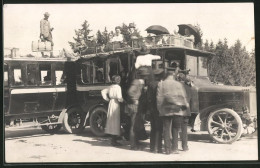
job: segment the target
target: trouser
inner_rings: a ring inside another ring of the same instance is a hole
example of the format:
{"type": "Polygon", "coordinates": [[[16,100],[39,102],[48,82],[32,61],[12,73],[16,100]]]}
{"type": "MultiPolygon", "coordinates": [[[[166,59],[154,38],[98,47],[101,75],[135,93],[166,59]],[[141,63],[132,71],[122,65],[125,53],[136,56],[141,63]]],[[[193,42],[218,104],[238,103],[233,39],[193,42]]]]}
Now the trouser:
{"type": "Polygon", "coordinates": [[[162,135],[163,127],[162,118],[157,115],[152,114],[151,119],[151,125],[150,142],[150,149],[151,151],[155,151],[157,150],[158,152],[162,151],[162,135]]]}
{"type": "Polygon", "coordinates": [[[164,116],[163,118],[162,116],[163,122],[163,127],[164,137],[164,141],[165,151],[170,153],[171,149],[176,150],[178,149],[178,130],[179,130],[181,126],[182,116],[164,116]]]}
{"type": "MultiPolygon", "coordinates": [[[[51,48],[52,51],[50,53],[50,57],[53,57],[53,48],[54,44],[52,39],[52,35],[47,36],[49,37],[43,37],[42,40],[43,42],[47,41],[51,42],[51,44],[52,50],[51,48]]],[[[41,52],[42,56],[44,56],[44,52],[41,52]]]]}
{"type": "Polygon", "coordinates": [[[174,151],[178,150],[178,134],[182,124],[183,120],[183,116],[175,116],[173,117],[172,126],[172,150],[174,151]]]}
{"type": "Polygon", "coordinates": [[[136,114],[138,113],[132,113],[131,116],[131,120],[130,135],[130,144],[131,148],[134,148],[138,146],[138,142],[137,137],[134,130],[134,126],[136,118],[136,114]]]}
{"type": "Polygon", "coordinates": [[[187,149],[188,147],[188,139],[187,128],[189,120],[189,117],[183,117],[181,124],[181,130],[182,134],[181,135],[182,145],[182,149],[187,149]]]}

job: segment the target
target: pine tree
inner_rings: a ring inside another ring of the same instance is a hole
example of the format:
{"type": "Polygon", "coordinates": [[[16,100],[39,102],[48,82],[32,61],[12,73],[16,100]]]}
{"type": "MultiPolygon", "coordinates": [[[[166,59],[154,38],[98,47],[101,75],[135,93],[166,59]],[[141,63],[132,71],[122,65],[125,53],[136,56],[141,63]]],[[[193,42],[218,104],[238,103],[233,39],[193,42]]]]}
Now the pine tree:
{"type": "Polygon", "coordinates": [[[91,36],[89,36],[89,34],[92,30],[89,29],[89,26],[88,21],[85,20],[83,24],[81,26],[83,27],[75,31],[75,33],[76,37],[73,37],[73,38],[75,42],[69,42],[69,43],[71,47],[74,52],[75,53],[82,54],[91,46],[93,46],[93,40],[91,40],[91,36]]]}
{"type": "Polygon", "coordinates": [[[246,51],[245,47],[242,47],[241,41],[237,40],[236,42],[233,46],[229,47],[227,39],[224,39],[224,44],[220,39],[214,50],[214,45],[212,41],[209,47],[209,51],[215,53],[215,57],[214,55],[210,60],[209,58],[209,76],[211,80],[215,82],[219,82],[223,83],[227,85],[233,85],[242,86],[255,85],[255,60],[254,51],[250,54],[246,51]]]}

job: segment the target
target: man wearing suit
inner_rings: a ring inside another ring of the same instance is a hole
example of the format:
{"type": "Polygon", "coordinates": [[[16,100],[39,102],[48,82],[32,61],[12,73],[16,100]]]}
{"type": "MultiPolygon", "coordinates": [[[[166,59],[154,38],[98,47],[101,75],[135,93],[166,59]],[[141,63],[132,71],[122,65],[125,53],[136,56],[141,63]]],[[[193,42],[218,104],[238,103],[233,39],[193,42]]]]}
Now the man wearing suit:
{"type": "MultiPolygon", "coordinates": [[[[51,31],[54,29],[50,27],[50,21],[49,23],[48,19],[50,15],[47,11],[44,15],[44,20],[43,18],[40,22],[40,38],[43,42],[47,41],[51,42],[52,49],[53,51],[53,46],[54,44],[52,40],[52,35],[51,31]]],[[[50,55],[50,57],[53,57],[53,52],[51,52],[50,55]]],[[[43,57],[44,55],[43,51],[42,53],[41,51],[42,55],[43,57]]]]}

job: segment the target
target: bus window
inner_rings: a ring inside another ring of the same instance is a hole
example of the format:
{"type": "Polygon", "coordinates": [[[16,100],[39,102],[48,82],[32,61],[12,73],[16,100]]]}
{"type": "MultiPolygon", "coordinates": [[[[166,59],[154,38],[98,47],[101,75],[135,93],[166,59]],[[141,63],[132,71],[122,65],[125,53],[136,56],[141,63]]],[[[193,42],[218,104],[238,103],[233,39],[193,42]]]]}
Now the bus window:
{"type": "Polygon", "coordinates": [[[41,64],[39,65],[40,83],[42,85],[52,85],[51,68],[51,64],[41,64]]]}
{"type": "Polygon", "coordinates": [[[37,65],[35,64],[28,64],[27,67],[27,85],[37,85],[37,65]]]}
{"type": "Polygon", "coordinates": [[[7,65],[4,65],[4,87],[7,87],[8,85],[8,69],[7,65]]]}
{"type": "Polygon", "coordinates": [[[92,62],[87,61],[83,63],[81,69],[81,82],[84,84],[91,84],[93,80],[92,81],[93,77],[93,67],[92,62]]]}
{"type": "Polygon", "coordinates": [[[63,73],[64,65],[62,64],[58,65],[56,65],[55,70],[55,80],[56,78],[55,83],[57,85],[64,85],[65,83],[65,77],[63,73]]]}
{"type": "Polygon", "coordinates": [[[198,67],[199,66],[198,68],[199,76],[208,76],[207,71],[207,58],[205,57],[199,57],[198,67]]]}
{"type": "Polygon", "coordinates": [[[94,83],[104,83],[104,64],[103,60],[97,60],[93,62],[94,70],[93,76],[94,80],[94,83]]]}
{"type": "Polygon", "coordinates": [[[12,73],[13,71],[13,77],[12,81],[13,80],[12,84],[15,86],[20,86],[24,85],[24,83],[22,77],[22,70],[21,65],[17,64],[18,65],[13,65],[11,68],[12,73]]]}
{"type": "Polygon", "coordinates": [[[117,58],[111,58],[107,60],[106,65],[107,74],[106,75],[106,81],[107,83],[111,83],[112,76],[120,74],[119,73],[119,62],[117,58]]]}
{"type": "Polygon", "coordinates": [[[189,75],[193,76],[197,76],[197,57],[193,56],[191,56],[187,55],[186,58],[187,63],[186,64],[186,69],[190,69],[189,75]]]}

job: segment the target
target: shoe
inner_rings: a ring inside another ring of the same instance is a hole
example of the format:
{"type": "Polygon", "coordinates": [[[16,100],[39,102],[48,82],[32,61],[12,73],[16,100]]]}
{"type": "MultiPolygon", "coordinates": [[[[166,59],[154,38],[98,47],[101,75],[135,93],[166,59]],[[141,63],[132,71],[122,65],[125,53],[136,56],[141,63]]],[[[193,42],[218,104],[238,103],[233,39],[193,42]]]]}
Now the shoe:
{"type": "Polygon", "coordinates": [[[130,147],[130,150],[133,150],[138,151],[139,149],[139,147],[135,146],[134,147],[130,147]]]}
{"type": "Polygon", "coordinates": [[[158,150],[157,153],[163,153],[163,151],[162,150],[158,150]]]}
{"type": "Polygon", "coordinates": [[[174,154],[179,154],[179,151],[178,150],[174,150],[173,153],[174,154]]]}
{"type": "Polygon", "coordinates": [[[189,149],[190,148],[187,147],[183,148],[183,151],[188,151],[189,149]]]}
{"type": "Polygon", "coordinates": [[[117,142],[111,142],[111,145],[114,146],[122,146],[122,144],[117,142]]]}
{"type": "Polygon", "coordinates": [[[171,150],[167,149],[165,151],[166,156],[167,155],[171,154],[171,150]]]}

